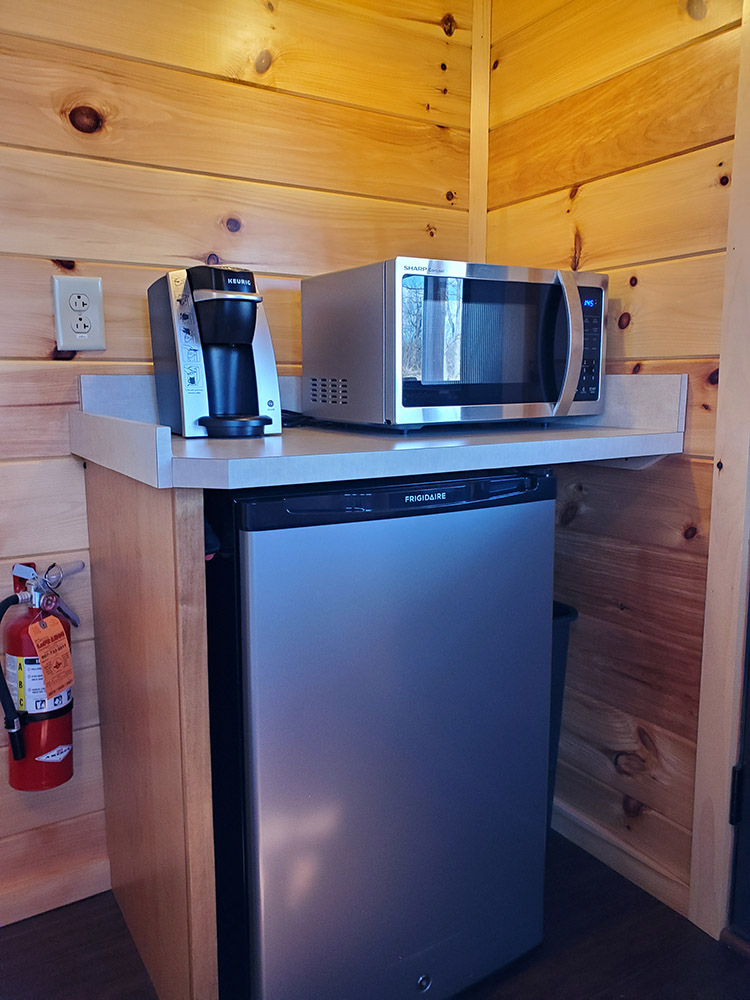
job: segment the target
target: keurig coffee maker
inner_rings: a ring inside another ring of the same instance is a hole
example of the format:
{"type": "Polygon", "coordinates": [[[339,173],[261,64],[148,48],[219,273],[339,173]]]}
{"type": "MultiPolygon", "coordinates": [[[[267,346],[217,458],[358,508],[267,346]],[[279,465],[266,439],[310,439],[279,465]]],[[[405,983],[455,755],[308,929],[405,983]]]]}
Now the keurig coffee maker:
{"type": "Polygon", "coordinates": [[[149,287],[148,298],[156,390],[160,421],[182,436],[249,437],[281,433],[281,407],[275,357],[263,306],[252,272],[223,267],[199,266],[168,272],[149,287]]]}

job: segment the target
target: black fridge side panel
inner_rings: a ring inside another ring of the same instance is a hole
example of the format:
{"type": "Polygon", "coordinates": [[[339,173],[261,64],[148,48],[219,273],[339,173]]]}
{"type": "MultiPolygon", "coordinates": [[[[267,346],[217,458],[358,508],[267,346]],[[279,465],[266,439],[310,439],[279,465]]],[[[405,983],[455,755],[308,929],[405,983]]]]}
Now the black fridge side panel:
{"type": "Polygon", "coordinates": [[[216,875],[219,988],[220,1000],[250,1000],[249,985],[252,979],[251,956],[246,945],[251,933],[251,880],[245,864],[246,820],[244,764],[246,757],[243,735],[241,659],[237,556],[234,535],[232,499],[227,492],[205,491],[207,534],[215,533],[220,548],[206,564],[210,722],[211,739],[215,868],[216,875]]]}

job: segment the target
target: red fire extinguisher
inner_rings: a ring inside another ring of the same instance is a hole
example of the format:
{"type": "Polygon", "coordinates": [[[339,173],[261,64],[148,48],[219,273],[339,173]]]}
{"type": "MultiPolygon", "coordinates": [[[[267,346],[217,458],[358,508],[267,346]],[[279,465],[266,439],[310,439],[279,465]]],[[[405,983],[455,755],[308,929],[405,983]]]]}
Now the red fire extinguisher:
{"type": "Polygon", "coordinates": [[[34,564],[16,564],[13,568],[14,593],[0,602],[0,620],[13,605],[23,605],[23,610],[6,623],[4,630],[5,674],[0,673],[0,699],[9,736],[9,782],[12,788],[23,791],[43,790],[59,786],[73,776],[72,707],[72,665],[70,659],[70,625],[79,626],[78,617],[60,598],[56,591],[63,578],[84,568],[83,562],[63,568],[53,563],[42,577],[38,575],[34,564]]]}

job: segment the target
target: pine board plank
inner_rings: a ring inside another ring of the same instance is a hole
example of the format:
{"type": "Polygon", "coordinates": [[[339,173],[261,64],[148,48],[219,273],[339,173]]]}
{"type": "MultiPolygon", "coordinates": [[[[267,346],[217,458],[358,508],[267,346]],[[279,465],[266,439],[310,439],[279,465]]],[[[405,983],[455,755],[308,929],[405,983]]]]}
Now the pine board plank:
{"type": "Polygon", "coordinates": [[[96,361],[88,360],[92,356],[79,351],[74,359],[53,361],[0,360],[0,408],[5,406],[31,408],[67,404],[79,405],[79,380],[82,375],[99,374],[149,374],[153,370],[150,362],[120,362],[101,359],[96,361]]]}
{"type": "Polygon", "coordinates": [[[660,727],[576,690],[567,690],[565,698],[560,747],[560,760],[624,796],[637,800],[668,819],[687,829],[692,827],[693,786],[695,763],[695,743],[660,727]]]}
{"type": "Polygon", "coordinates": [[[99,726],[76,730],[73,739],[74,770],[73,777],[63,785],[40,793],[15,791],[7,783],[5,762],[0,783],[0,840],[42,827],[104,809],[104,798],[102,784],[101,751],[99,726]]]}
{"type": "Polygon", "coordinates": [[[570,191],[557,192],[490,212],[488,218],[488,262],[512,263],[528,266],[595,270],[717,250],[725,248],[731,172],[731,141],[595,181],[570,191]]]}
{"type": "MultiPolygon", "coordinates": [[[[82,468],[79,460],[69,457],[0,463],[0,494],[4,498],[0,508],[0,558],[20,559],[30,553],[79,550],[88,548],[88,537],[82,468]]],[[[76,583],[73,576],[70,587],[76,583]]]]}
{"type": "Polygon", "coordinates": [[[606,371],[613,374],[663,373],[688,373],[688,394],[684,443],[684,453],[691,456],[712,457],[714,452],[719,372],[719,358],[708,358],[701,360],[665,360],[613,361],[607,362],[606,371]]]}
{"type": "Polygon", "coordinates": [[[440,258],[465,257],[468,235],[468,213],[457,209],[428,207],[245,182],[6,148],[0,150],[0,211],[5,219],[0,251],[37,256],[187,266],[202,262],[235,264],[259,271],[303,275],[369,262],[398,253],[440,258]],[[29,217],[45,219],[44,227],[28,226],[29,217]]]}
{"type": "Polygon", "coordinates": [[[611,838],[621,848],[640,857],[658,871],[662,871],[675,881],[685,885],[689,884],[691,837],[689,830],[669,820],[653,809],[592,778],[561,760],[558,766],[556,786],[556,796],[559,803],[585,816],[611,838]]]}
{"type": "Polygon", "coordinates": [[[639,361],[655,358],[703,358],[718,355],[724,283],[725,252],[609,270],[609,311],[607,335],[607,357],[610,361],[628,359],[639,361]]]}
{"type": "Polygon", "coordinates": [[[661,547],[696,557],[707,558],[713,466],[711,461],[686,459],[682,456],[667,456],[657,463],[635,473],[628,469],[612,468],[596,463],[564,465],[556,467],[558,490],[556,505],[557,540],[564,545],[568,534],[582,534],[589,545],[596,545],[599,538],[636,547],[642,544],[661,547]]]}
{"type": "MultiPolygon", "coordinates": [[[[0,358],[38,360],[54,359],[56,344],[50,279],[55,275],[78,275],[102,278],[107,353],[77,354],[75,361],[54,361],[56,371],[84,371],[87,364],[90,371],[107,372],[106,364],[115,361],[152,361],[147,296],[148,286],[175,264],[169,263],[159,267],[141,267],[82,261],[0,255],[0,301],[4,302],[7,322],[0,326],[0,358]]],[[[298,364],[301,358],[300,307],[300,279],[257,274],[257,283],[264,302],[278,365],[298,364]]],[[[60,402],[71,401],[63,398],[48,401],[60,402]]],[[[19,402],[14,395],[7,402],[19,402]]]]}
{"type": "Polygon", "coordinates": [[[448,202],[468,208],[469,129],[452,128],[192,74],[7,35],[0,35],[0,109],[4,122],[4,141],[13,145],[224,176],[444,206],[448,202]],[[78,107],[94,108],[101,118],[101,127],[91,134],[76,130],[72,122],[78,107]]]}
{"type": "Polygon", "coordinates": [[[18,0],[6,0],[0,21],[3,30],[164,65],[182,67],[207,74],[283,91],[468,128],[470,95],[471,0],[460,0],[447,11],[437,0],[409,0],[405,3],[337,0],[303,0],[241,4],[228,0],[215,0],[209,5],[166,0],[156,4],[138,0],[125,4],[77,0],[76,17],[50,0],[38,0],[31,6],[18,0]]]}
{"type": "Polygon", "coordinates": [[[739,63],[739,28],[679,49],[581,92],[499,125],[490,131],[489,160],[489,208],[536,196],[675,155],[688,150],[733,137],[739,63]]]}
{"type": "Polygon", "coordinates": [[[703,630],[703,608],[705,593],[706,560],[703,556],[656,546],[644,539],[639,542],[621,541],[615,538],[599,537],[594,540],[576,531],[557,535],[555,562],[556,589],[564,601],[608,624],[620,625],[656,639],[668,631],[675,646],[689,651],[700,647],[703,630]]]}
{"type": "Polygon", "coordinates": [[[626,4],[614,4],[607,0],[589,0],[584,4],[568,3],[555,4],[551,10],[548,0],[543,0],[541,8],[516,2],[506,9],[505,0],[495,0],[496,26],[493,30],[492,63],[499,62],[492,77],[490,122],[492,126],[561,99],[623,72],[661,54],[739,22],[742,9],[741,0],[714,0],[701,6],[704,16],[691,16],[689,12],[698,6],[665,0],[631,0],[626,4]],[[505,34],[514,24],[519,27],[510,34],[505,34]],[[521,7],[521,15],[513,14],[521,7]]]}
{"type": "Polygon", "coordinates": [[[33,459],[65,456],[70,454],[68,423],[68,416],[72,409],[78,408],[71,405],[48,405],[39,407],[19,406],[0,407],[0,461],[16,459],[33,459]]]}
{"type": "MultiPolygon", "coordinates": [[[[567,689],[581,692],[692,741],[696,739],[698,702],[701,668],[701,642],[694,638],[686,643],[663,622],[661,632],[654,635],[601,619],[581,605],[581,614],[571,629],[566,676],[567,689]]],[[[559,589],[555,597],[576,607],[576,594],[559,589]]]]}
{"type": "Polygon", "coordinates": [[[635,852],[630,844],[624,846],[606,829],[565,801],[556,800],[552,824],[554,830],[654,896],[683,915],[687,915],[688,903],[688,885],[655,865],[654,860],[635,852]]]}
{"type": "Polygon", "coordinates": [[[105,845],[103,812],[99,811],[64,821],[36,828],[0,841],[0,925],[5,925],[110,889],[110,874],[105,845]]]}

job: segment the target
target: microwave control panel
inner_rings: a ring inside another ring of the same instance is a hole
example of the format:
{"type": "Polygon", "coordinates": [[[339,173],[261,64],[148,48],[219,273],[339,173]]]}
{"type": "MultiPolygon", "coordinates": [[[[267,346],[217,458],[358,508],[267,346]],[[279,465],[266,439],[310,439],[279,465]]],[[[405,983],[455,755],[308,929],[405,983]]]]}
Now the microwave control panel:
{"type": "Polygon", "coordinates": [[[600,393],[603,335],[603,293],[601,288],[579,287],[583,318],[584,345],[580,377],[574,399],[578,401],[597,399],[600,393]]]}

